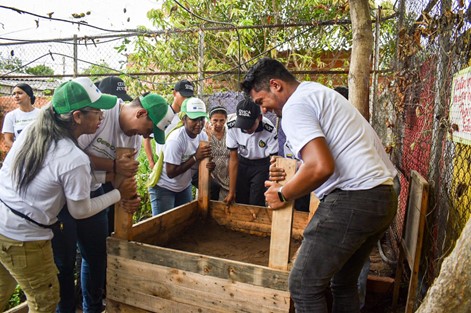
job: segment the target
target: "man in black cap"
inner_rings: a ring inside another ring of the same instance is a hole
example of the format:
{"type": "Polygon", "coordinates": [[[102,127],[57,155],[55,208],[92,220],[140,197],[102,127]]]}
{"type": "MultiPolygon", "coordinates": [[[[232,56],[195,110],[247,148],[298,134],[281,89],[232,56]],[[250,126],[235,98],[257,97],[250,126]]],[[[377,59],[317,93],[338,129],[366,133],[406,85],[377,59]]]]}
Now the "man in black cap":
{"type": "Polygon", "coordinates": [[[270,156],[277,155],[278,149],[277,132],[270,120],[262,116],[260,107],[247,97],[237,104],[236,115],[231,115],[227,124],[228,129],[226,137],[226,147],[230,149],[229,170],[229,192],[224,201],[229,204],[235,200],[238,203],[263,206],[265,205],[265,200],[264,193],[266,189],[263,184],[269,177],[270,156]]]}
{"type": "Polygon", "coordinates": [[[132,98],[128,95],[126,91],[126,87],[124,81],[120,78],[116,76],[109,76],[100,81],[98,85],[98,89],[103,93],[114,95],[126,102],[128,101],[132,101],[132,98]]]}

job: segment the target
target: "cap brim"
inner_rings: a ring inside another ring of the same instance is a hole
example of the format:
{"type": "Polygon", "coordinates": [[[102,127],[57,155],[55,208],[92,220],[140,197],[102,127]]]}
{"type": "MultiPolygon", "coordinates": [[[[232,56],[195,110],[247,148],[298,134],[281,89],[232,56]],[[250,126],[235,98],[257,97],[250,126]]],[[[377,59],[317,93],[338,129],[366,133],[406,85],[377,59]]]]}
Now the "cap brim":
{"type": "Polygon", "coordinates": [[[163,131],[156,126],[153,127],[154,140],[159,144],[165,144],[165,135],[164,131],[163,131]]]}
{"type": "Polygon", "coordinates": [[[117,101],[117,97],[112,95],[104,94],[102,94],[98,100],[86,106],[94,108],[105,110],[113,108],[116,105],[117,101]]]}
{"type": "Polygon", "coordinates": [[[237,116],[236,121],[234,126],[238,128],[244,129],[244,130],[252,128],[255,122],[255,120],[247,118],[242,117],[238,117],[237,116]]]}
{"type": "Polygon", "coordinates": [[[132,97],[131,97],[126,93],[122,93],[124,94],[117,94],[118,97],[124,101],[131,101],[133,100],[132,97]]]}
{"type": "Polygon", "coordinates": [[[181,91],[177,91],[180,92],[181,95],[185,97],[192,97],[194,96],[194,92],[189,91],[185,90],[181,91]]]}
{"type": "Polygon", "coordinates": [[[202,117],[204,117],[208,118],[207,114],[202,112],[189,112],[191,113],[186,113],[186,114],[190,119],[194,119],[202,117]]]}

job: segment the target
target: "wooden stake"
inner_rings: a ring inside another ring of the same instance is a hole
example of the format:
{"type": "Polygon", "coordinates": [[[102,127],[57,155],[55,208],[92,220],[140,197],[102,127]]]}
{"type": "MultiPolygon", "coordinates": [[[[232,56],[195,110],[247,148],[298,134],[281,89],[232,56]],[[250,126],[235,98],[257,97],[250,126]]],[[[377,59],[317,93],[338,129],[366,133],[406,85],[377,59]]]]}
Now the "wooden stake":
{"type": "MultiPolygon", "coordinates": [[[[210,179],[211,179],[209,170],[207,169],[207,165],[210,160],[209,157],[200,161],[199,165],[198,194],[198,206],[201,214],[204,219],[207,215],[208,209],[209,209],[210,193],[210,179]]],[[[200,147],[204,147],[209,145],[209,141],[200,141],[200,147]]]]}
{"type": "MultiPolygon", "coordinates": [[[[131,240],[131,230],[133,222],[132,214],[128,213],[122,209],[119,202],[115,204],[115,209],[114,230],[113,237],[127,240],[131,240]]],[[[131,153],[135,150],[133,148],[129,148],[117,147],[116,150],[116,159],[121,159],[125,153],[131,153]]],[[[117,173],[117,175],[118,181],[120,177],[117,173]]]]}
{"type": "MultiPolygon", "coordinates": [[[[270,247],[269,262],[268,267],[283,270],[288,270],[289,257],[293,218],[293,211],[294,201],[287,201],[284,207],[273,211],[270,247]]],[[[294,176],[296,169],[296,161],[292,159],[278,158],[276,160],[276,167],[284,168],[286,175],[286,179],[283,181],[278,182],[283,185],[294,176]]]]}

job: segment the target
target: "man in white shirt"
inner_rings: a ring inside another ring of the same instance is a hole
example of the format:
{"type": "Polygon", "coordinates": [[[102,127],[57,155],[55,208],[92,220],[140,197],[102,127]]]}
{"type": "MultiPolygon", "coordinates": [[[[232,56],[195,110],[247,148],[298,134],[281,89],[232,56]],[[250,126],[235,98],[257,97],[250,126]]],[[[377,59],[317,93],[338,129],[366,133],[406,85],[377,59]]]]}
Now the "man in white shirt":
{"type": "Polygon", "coordinates": [[[270,162],[270,156],[278,154],[278,149],[277,132],[271,121],[261,115],[260,107],[254,103],[251,99],[247,98],[238,103],[236,110],[236,114],[229,117],[227,124],[226,146],[230,150],[229,165],[229,191],[224,201],[230,203],[235,200],[238,203],[262,206],[265,205],[264,193],[266,189],[263,184],[268,178],[270,162]]]}
{"type": "Polygon", "coordinates": [[[380,140],[371,126],[348,100],[334,90],[313,82],[300,82],[278,61],[268,58],[262,58],[248,71],[241,85],[243,90],[266,111],[272,111],[282,119],[282,126],[295,155],[304,162],[296,173],[282,188],[275,180],[266,182],[267,190],[265,197],[270,208],[277,209],[283,207],[285,201],[294,200],[314,190],[320,201],[319,207],[304,231],[303,242],[289,277],[289,289],[297,312],[328,312],[324,293],[330,285],[333,297],[333,312],[358,313],[360,309],[357,286],[358,276],[373,247],[393,220],[397,206],[397,196],[393,188],[393,179],[397,172],[381,146],[376,144],[380,140]]]}

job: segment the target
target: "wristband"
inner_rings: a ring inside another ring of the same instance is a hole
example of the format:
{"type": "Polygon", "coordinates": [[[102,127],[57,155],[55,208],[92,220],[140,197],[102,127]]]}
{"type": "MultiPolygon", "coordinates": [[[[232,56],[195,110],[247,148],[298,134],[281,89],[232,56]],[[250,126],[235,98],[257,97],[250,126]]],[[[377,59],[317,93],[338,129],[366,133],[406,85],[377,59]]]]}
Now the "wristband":
{"type": "Polygon", "coordinates": [[[278,191],[278,196],[281,202],[285,202],[288,200],[283,196],[282,192],[282,188],[284,187],[280,187],[278,191]]]}
{"type": "Polygon", "coordinates": [[[193,155],[192,157],[194,160],[196,164],[197,162],[197,160],[195,155],[193,155]]]}

